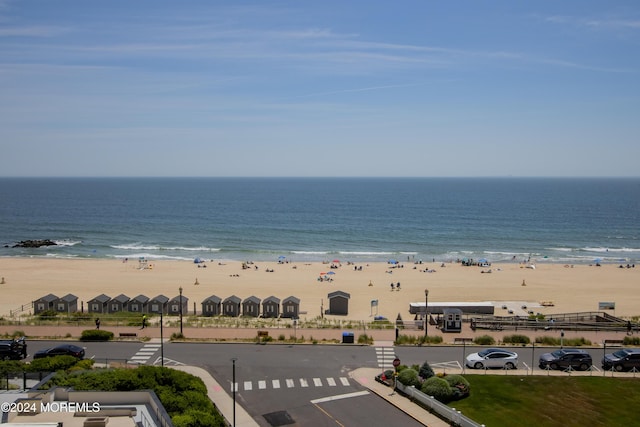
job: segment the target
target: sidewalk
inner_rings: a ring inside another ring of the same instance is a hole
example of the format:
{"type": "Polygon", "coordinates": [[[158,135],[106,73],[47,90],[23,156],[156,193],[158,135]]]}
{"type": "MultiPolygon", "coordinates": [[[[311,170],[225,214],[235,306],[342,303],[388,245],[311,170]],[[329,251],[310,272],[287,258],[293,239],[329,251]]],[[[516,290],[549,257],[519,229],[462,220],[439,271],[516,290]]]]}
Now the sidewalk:
{"type": "MultiPolygon", "coordinates": [[[[239,340],[250,340],[256,338],[259,330],[266,330],[271,338],[276,342],[281,335],[287,340],[292,337],[318,340],[319,344],[324,340],[341,342],[343,329],[314,329],[270,328],[224,328],[202,327],[183,327],[183,334],[187,339],[228,341],[239,340]]],[[[93,326],[57,325],[0,325],[0,335],[10,335],[19,330],[29,338],[61,338],[76,339],[80,337],[82,331],[95,328],[93,326]]],[[[474,338],[479,336],[488,335],[492,336],[498,344],[505,336],[515,334],[528,336],[533,342],[536,337],[549,336],[559,338],[561,331],[557,330],[541,330],[497,331],[479,330],[473,331],[466,325],[461,333],[444,333],[440,330],[429,330],[429,337],[441,336],[444,344],[454,344],[455,338],[474,338]]],[[[627,332],[591,331],[579,331],[565,330],[564,338],[583,338],[591,341],[593,346],[602,346],[604,340],[623,340],[627,332]]],[[[101,329],[113,332],[115,340],[119,338],[121,334],[135,334],[134,338],[141,339],[160,338],[160,326],[152,325],[143,329],[133,326],[112,326],[103,324],[101,329]]],[[[386,330],[368,329],[366,331],[351,329],[356,339],[360,335],[365,333],[373,338],[375,342],[395,340],[395,329],[386,330]]],[[[172,334],[181,332],[179,327],[164,326],[163,331],[164,338],[170,338],[172,334]]],[[[401,335],[423,336],[424,332],[413,330],[400,330],[401,335]]]]}
{"type": "Polygon", "coordinates": [[[391,388],[375,381],[375,376],[380,373],[380,369],[376,368],[359,368],[349,373],[349,376],[368,389],[389,403],[395,406],[400,410],[426,426],[431,427],[449,427],[450,424],[437,417],[409,399],[403,396],[398,393],[394,393],[391,388]]]}

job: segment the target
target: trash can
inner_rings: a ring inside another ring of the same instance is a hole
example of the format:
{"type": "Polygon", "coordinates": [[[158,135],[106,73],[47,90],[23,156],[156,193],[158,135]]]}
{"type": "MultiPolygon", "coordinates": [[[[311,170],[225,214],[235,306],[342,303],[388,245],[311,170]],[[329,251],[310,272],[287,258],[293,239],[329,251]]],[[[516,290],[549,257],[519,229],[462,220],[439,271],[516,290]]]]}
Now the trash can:
{"type": "Polygon", "coordinates": [[[353,344],[354,342],[354,333],[352,332],[343,332],[342,337],[342,343],[349,343],[353,344]]]}

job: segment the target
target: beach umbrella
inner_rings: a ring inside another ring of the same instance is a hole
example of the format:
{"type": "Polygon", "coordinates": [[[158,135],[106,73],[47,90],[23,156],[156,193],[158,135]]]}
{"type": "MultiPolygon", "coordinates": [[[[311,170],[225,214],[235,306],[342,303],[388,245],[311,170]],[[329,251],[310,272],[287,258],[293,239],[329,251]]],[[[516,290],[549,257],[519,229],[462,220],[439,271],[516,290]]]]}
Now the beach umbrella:
{"type": "Polygon", "coordinates": [[[485,258],[481,258],[480,260],[479,258],[479,263],[488,263],[488,260],[485,258]]]}
{"type": "Polygon", "coordinates": [[[320,276],[323,276],[327,274],[326,272],[322,272],[321,271],[320,276]]]}
{"type": "Polygon", "coordinates": [[[286,257],[281,255],[281,256],[278,257],[279,260],[282,260],[286,258],[286,257]]]}
{"type": "Polygon", "coordinates": [[[325,274],[329,275],[333,275],[336,273],[334,271],[330,271],[325,274]]]}
{"type": "Polygon", "coordinates": [[[336,259],[335,259],[331,262],[336,263],[340,263],[340,260],[336,259]]]}
{"type": "Polygon", "coordinates": [[[397,260],[393,259],[392,259],[387,262],[390,264],[397,264],[398,262],[397,260]]]}

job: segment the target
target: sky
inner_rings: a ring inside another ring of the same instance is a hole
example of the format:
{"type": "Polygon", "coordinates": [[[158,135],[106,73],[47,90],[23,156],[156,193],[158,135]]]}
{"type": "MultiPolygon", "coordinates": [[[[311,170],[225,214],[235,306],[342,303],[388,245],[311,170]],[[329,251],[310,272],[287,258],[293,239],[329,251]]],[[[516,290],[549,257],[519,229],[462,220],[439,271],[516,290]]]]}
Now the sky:
{"type": "Polygon", "coordinates": [[[640,3],[636,0],[604,1],[396,1],[175,1],[153,0],[67,1],[0,0],[0,176],[81,176],[414,177],[555,176],[640,177],[640,3]]]}

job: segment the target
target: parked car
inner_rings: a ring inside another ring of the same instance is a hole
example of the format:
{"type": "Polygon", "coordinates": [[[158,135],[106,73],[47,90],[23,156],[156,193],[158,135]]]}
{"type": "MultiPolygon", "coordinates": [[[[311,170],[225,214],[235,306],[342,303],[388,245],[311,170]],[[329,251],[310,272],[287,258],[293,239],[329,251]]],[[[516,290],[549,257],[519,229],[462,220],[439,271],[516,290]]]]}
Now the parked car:
{"type": "Polygon", "coordinates": [[[622,349],[612,353],[606,354],[602,360],[602,367],[604,370],[629,371],[635,369],[640,370],[640,349],[622,349]]]}
{"type": "Polygon", "coordinates": [[[18,360],[22,358],[22,353],[18,350],[13,347],[11,342],[6,341],[2,341],[0,344],[0,360],[18,360]]]}
{"type": "Polygon", "coordinates": [[[84,348],[71,344],[64,344],[58,346],[37,351],[32,358],[36,359],[63,355],[67,355],[75,357],[79,359],[83,359],[85,354],[84,348]]]}
{"type": "Polygon", "coordinates": [[[466,366],[477,369],[491,368],[512,369],[516,369],[518,362],[518,354],[514,352],[502,349],[492,348],[488,348],[476,353],[469,354],[466,358],[466,366]]]}
{"type": "Polygon", "coordinates": [[[551,353],[545,353],[540,356],[539,361],[539,366],[541,369],[564,370],[570,368],[574,370],[588,370],[592,365],[592,357],[586,350],[568,348],[558,350],[551,353]]]}
{"type": "Polygon", "coordinates": [[[23,337],[12,340],[0,340],[0,360],[18,360],[26,357],[27,353],[27,345],[24,337],[23,337]]]}

